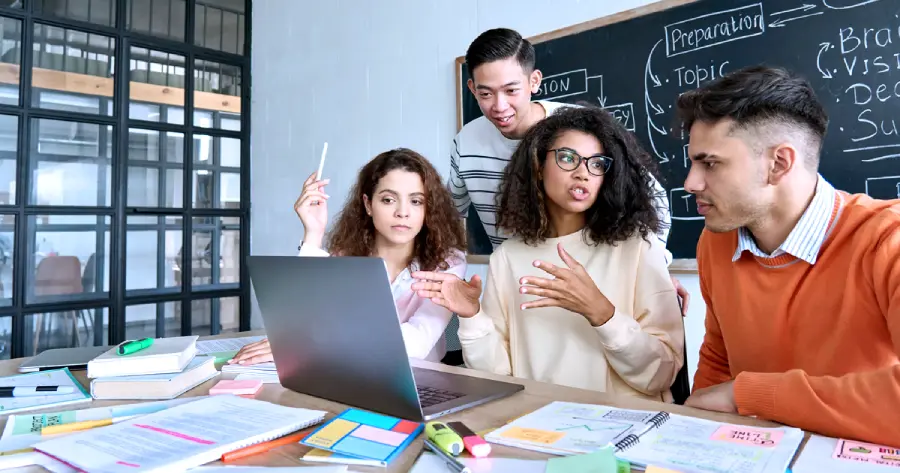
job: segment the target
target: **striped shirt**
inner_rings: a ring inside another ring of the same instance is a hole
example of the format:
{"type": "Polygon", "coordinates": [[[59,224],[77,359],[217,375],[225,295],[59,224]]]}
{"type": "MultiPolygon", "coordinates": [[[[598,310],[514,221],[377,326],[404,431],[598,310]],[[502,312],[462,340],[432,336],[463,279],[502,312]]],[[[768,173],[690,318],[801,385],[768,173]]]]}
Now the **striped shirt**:
{"type": "Polygon", "coordinates": [[[807,208],[784,242],[771,254],[767,254],[758,247],[750,231],[744,227],[739,228],[737,248],[732,258],[732,262],[739,260],[742,254],[747,251],[760,258],[775,258],[782,255],[787,254],[813,265],[816,263],[820,249],[827,235],[832,219],[835,202],[839,197],[833,186],[819,174],[814,197],[807,208]]]}
{"type": "MultiPolygon", "coordinates": [[[[462,218],[467,216],[470,208],[475,208],[494,249],[510,236],[496,227],[496,213],[498,209],[495,200],[505,168],[521,140],[514,140],[504,137],[500,132],[487,118],[482,116],[465,125],[454,140],[451,156],[451,171],[448,185],[456,206],[462,218]]],[[[662,226],[656,237],[665,245],[667,241],[671,222],[667,192],[652,175],[651,177],[657,210],[662,226]]],[[[538,101],[544,108],[547,116],[551,114],[561,107],[574,105],[560,102],[538,101]]],[[[672,261],[672,254],[667,249],[665,253],[668,264],[672,261]]]]}

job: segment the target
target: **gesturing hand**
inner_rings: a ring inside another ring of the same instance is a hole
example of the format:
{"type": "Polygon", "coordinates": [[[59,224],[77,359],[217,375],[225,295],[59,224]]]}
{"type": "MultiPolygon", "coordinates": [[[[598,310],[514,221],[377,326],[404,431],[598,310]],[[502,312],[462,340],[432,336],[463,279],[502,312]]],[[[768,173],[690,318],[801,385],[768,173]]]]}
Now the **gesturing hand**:
{"type": "Polygon", "coordinates": [[[316,181],[314,172],[305,180],[302,192],[294,204],[294,209],[303,224],[305,234],[320,237],[324,234],[327,223],[327,199],[330,197],[324,193],[324,187],[330,181],[327,179],[316,181]]]}
{"type": "Polygon", "coordinates": [[[538,260],[533,264],[553,276],[551,279],[527,276],[520,279],[520,293],[525,294],[531,294],[542,297],[534,301],[522,303],[522,310],[543,307],[561,307],[584,316],[594,326],[599,326],[605,323],[613,316],[615,308],[599,289],[581,264],[574,260],[564,249],[561,242],[558,246],[559,255],[568,268],[560,268],[550,263],[538,260]]]}
{"type": "Polygon", "coordinates": [[[228,361],[228,364],[252,365],[260,363],[273,361],[271,349],[267,338],[256,342],[245,345],[232,359],[228,361]]]}
{"type": "Polygon", "coordinates": [[[446,308],[462,317],[471,317],[477,314],[480,309],[479,299],[482,288],[481,278],[476,274],[467,282],[453,274],[437,272],[416,271],[411,276],[417,280],[411,287],[421,297],[431,299],[434,303],[446,308]]]}

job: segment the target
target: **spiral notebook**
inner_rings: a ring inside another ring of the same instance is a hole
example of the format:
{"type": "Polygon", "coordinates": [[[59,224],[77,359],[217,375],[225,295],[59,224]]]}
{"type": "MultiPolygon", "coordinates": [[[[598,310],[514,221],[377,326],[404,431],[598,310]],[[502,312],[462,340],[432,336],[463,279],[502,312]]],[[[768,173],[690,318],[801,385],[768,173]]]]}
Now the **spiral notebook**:
{"type": "Polygon", "coordinates": [[[230,395],[217,395],[203,398],[108,426],[59,437],[34,445],[35,450],[83,471],[111,473],[127,472],[138,473],[183,471],[220,458],[225,453],[286,435],[321,422],[327,412],[278,405],[263,401],[230,395]]]}

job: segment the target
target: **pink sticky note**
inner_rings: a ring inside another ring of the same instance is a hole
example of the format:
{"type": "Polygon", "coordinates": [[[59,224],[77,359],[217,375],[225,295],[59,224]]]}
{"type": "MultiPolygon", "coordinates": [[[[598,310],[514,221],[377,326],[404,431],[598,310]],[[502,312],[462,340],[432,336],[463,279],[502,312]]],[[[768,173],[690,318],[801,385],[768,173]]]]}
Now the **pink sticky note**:
{"type": "Polygon", "coordinates": [[[761,447],[774,447],[779,443],[785,433],[778,430],[735,425],[723,425],[713,433],[711,439],[730,442],[745,445],[761,447]]]}
{"type": "Polygon", "coordinates": [[[900,449],[850,440],[840,439],[833,454],[833,458],[894,467],[900,467],[900,449]]]}
{"type": "Polygon", "coordinates": [[[259,391],[263,384],[261,380],[257,379],[249,379],[245,380],[222,380],[212,387],[209,392],[210,395],[226,394],[245,395],[252,395],[259,391]]]}
{"type": "Polygon", "coordinates": [[[351,436],[371,441],[396,447],[400,445],[408,438],[408,434],[381,429],[366,425],[362,425],[351,433],[351,436]]]}

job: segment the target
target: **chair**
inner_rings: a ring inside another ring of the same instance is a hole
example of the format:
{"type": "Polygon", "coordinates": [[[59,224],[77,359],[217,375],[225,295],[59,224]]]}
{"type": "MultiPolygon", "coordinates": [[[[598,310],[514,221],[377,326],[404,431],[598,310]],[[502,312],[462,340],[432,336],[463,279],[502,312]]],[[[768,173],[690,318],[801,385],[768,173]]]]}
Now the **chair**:
{"type": "MultiPolygon", "coordinates": [[[[36,296],[54,296],[78,294],[83,292],[82,279],[82,271],[80,261],[76,256],[62,256],[50,255],[41,260],[36,269],[34,290],[36,296]]],[[[77,321],[78,315],[75,311],[66,311],[62,313],[63,319],[70,319],[72,323],[71,346],[79,346],[77,321]]],[[[33,341],[33,347],[36,354],[39,350],[39,344],[41,335],[45,328],[44,314],[36,314],[36,326],[33,341]]],[[[45,330],[50,330],[52,323],[52,319],[45,330]]],[[[88,331],[87,322],[82,316],[85,326],[88,331]]]]}
{"type": "MultiPolygon", "coordinates": [[[[688,365],[688,358],[686,348],[684,354],[684,362],[682,367],[678,373],[671,387],[671,391],[674,399],[674,403],[682,406],[691,393],[688,365]]],[[[686,338],[685,340],[685,349],[686,347],[686,338]]]]}

